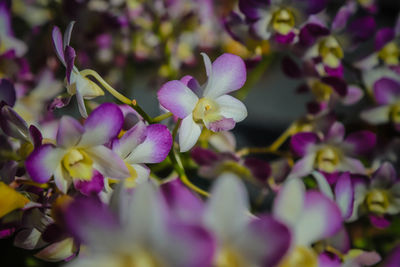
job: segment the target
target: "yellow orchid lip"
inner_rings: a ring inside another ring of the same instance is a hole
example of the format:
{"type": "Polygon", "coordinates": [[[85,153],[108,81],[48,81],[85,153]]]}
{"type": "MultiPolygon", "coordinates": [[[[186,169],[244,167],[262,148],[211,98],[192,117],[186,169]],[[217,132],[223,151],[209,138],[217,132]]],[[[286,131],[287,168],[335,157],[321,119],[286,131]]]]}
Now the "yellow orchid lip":
{"type": "Polygon", "coordinates": [[[337,68],[340,64],[341,59],[344,57],[344,53],[341,47],[341,46],[336,38],[332,36],[330,36],[325,38],[319,42],[318,47],[319,54],[322,58],[323,63],[332,68],[337,68]]]}
{"type": "Polygon", "coordinates": [[[398,65],[400,61],[399,62],[400,53],[400,49],[398,45],[393,41],[388,43],[378,52],[378,57],[388,65],[398,65]]]}
{"type": "Polygon", "coordinates": [[[315,164],[317,169],[330,173],[335,172],[336,168],[339,163],[340,159],[339,153],[337,149],[331,146],[326,146],[318,151],[316,157],[315,164]]]}
{"type": "Polygon", "coordinates": [[[72,148],[66,154],[63,158],[62,163],[64,167],[72,178],[84,180],[91,180],[93,173],[93,162],[90,158],[82,149],[72,148]]]}
{"type": "Polygon", "coordinates": [[[386,211],[389,205],[389,198],[387,192],[383,190],[376,189],[371,191],[366,195],[365,202],[369,211],[370,211],[377,214],[384,214],[386,211]]]}
{"type": "Polygon", "coordinates": [[[295,18],[294,13],[290,10],[286,8],[281,8],[273,13],[272,22],[272,28],[277,32],[283,35],[287,34],[292,30],[295,25],[295,18]]]}

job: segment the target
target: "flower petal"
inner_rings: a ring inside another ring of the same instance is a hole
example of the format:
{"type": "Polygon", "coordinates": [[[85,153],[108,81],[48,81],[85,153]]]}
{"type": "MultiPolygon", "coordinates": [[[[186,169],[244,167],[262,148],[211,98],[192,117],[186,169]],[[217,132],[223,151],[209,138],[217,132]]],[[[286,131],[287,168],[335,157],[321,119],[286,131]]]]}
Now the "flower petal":
{"type": "Polygon", "coordinates": [[[192,115],[190,115],[185,118],[182,121],[179,131],[179,140],[180,152],[185,152],[191,149],[196,143],[201,133],[201,129],[199,125],[195,123],[192,117],[192,115]]]}
{"type": "Polygon", "coordinates": [[[315,144],[319,141],[319,138],[315,133],[311,132],[301,132],[292,136],[290,141],[290,145],[292,150],[297,156],[302,157],[306,155],[310,146],[311,146],[315,144]]]}
{"type": "Polygon", "coordinates": [[[11,83],[8,79],[4,79],[4,78],[0,80],[0,103],[3,101],[8,105],[12,107],[13,106],[14,106],[16,99],[16,92],[13,83],[11,83]]]}
{"type": "Polygon", "coordinates": [[[78,190],[84,195],[88,196],[92,195],[96,195],[101,192],[104,187],[104,178],[101,174],[101,173],[96,170],[95,170],[92,177],[90,181],[87,181],[75,180],[74,187],[78,190]]]}
{"type": "Polygon", "coordinates": [[[211,77],[210,76],[212,73],[212,64],[210,59],[207,54],[203,53],[201,53],[201,55],[203,58],[204,63],[206,71],[207,77],[211,77]]]}
{"type": "Polygon", "coordinates": [[[64,33],[63,43],[63,47],[64,49],[70,44],[70,40],[73,27],[75,23],[75,21],[71,21],[68,25],[64,33]]]}
{"type": "Polygon", "coordinates": [[[293,167],[289,175],[289,176],[294,177],[299,177],[297,178],[303,177],[309,174],[313,169],[314,164],[316,155],[314,154],[316,153],[312,153],[308,155],[307,155],[303,158],[297,161],[293,167]]]}
{"type": "Polygon", "coordinates": [[[295,222],[295,228],[296,244],[305,245],[311,245],[312,243],[335,234],[339,230],[342,225],[342,215],[335,203],[324,195],[316,191],[308,191],[305,196],[304,205],[300,218],[295,222]]]}
{"type": "Polygon", "coordinates": [[[231,173],[223,173],[216,181],[211,193],[211,197],[207,200],[207,205],[204,216],[205,225],[214,232],[220,242],[223,243],[227,242],[229,244],[235,236],[237,232],[242,230],[249,221],[250,217],[248,216],[249,206],[249,202],[246,189],[243,184],[237,176],[231,173]]]}
{"type": "Polygon", "coordinates": [[[80,113],[83,118],[87,118],[88,116],[85,105],[83,96],[79,90],[76,90],[76,96],[78,107],[80,113]]]}
{"type": "Polygon", "coordinates": [[[176,116],[180,118],[184,118],[192,112],[196,105],[198,98],[195,93],[191,90],[184,84],[180,81],[174,80],[165,83],[157,93],[158,99],[161,105],[172,113],[176,116]]]}
{"type": "Polygon", "coordinates": [[[390,105],[383,105],[385,106],[381,106],[374,108],[368,109],[361,112],[360,117],[365,121],[373,125],[382,124],[389,122],[390,118],[390,109],[391,109],[390,105]]]}
{"type": "Polygon", "coordinates": [[[232,118],[235,122],[239,122],[243,120],[247,117],[247,110],[245,105],[239,100],[229,95],[224,95],[215,99],[216,103],[219,105],[221,115],[226,118],[232,118]]]}
{"type": "Polygon", "coordinates": [[[114,151],[123,158],[126,158],[139,144],[143,143],[146,138],[147,127],[144,122],[140,121],[135,125],[135,126],[130,129],[119,139],[114,139],[112,143],[112,150],[114,151]]]}
{"type": "Polygon", "coordinates": [[[70,85],[71,83],[71,74],[73,70],[74,66],[74,63],[76,55],[75,51],[72,47],[68,46],[65,49],[65,53],[66,71],[66,75],[67,81],[70,85]]]}
{"type": "Polygon", "coordinates": [[[25,166],[27,171],[31,177],[33,181],[40,183],[44,183],[48,181],[51,177],[56,169],[65,153],[63,149],[56,148],[52,145],[48,144],[45,144],[34,150],[28,157],[25,162],[25,166]]]}
{"type": "Polygon", "coordinates": [[[380,79],[374,83],[373,88],[375,98],[378,104],[382,105],[389,104],[396,102],[400,97],[400,83],[397,81],[393,79],[387,78],[382,78],[380,79]]]}
{"type": "Polygon", "coordinates": [[[344,138],[345,132],[345,128],[343,124],[339,122],[334,122],[329,129],[327,135],[325,139],[327,140],[331,140],[337,143],[342,142],[344,138]]]}
{"type": "Polygon", "coordinates": [[[232,130],[235,126],[235,121],[231,118],[223,118],[219,120],[206,123],[206,127],[212,131],[215,132],[227,131],[232,130]]]}
{"type": "Polygon", "coordinates": [[[345,142],[346,143],[351,145],[352,146],[352,150],[351,152],[356,154],[359,155],[363,155],[368,153],[372,151],[376,144],[376,134],[370,131],[364,130],[365,131],[360,131],[352,133],[346,137],[345,142]]]}
{"type": "Polygon", "coordinates": [[[382,49],[386,44],[394,39],[395,35],[395,33],[393,29],[391,28],[383,28],[376,32],[376,34],[374,42],[375,47],[375,51],[378,51],[382,49]]]}
{"type": "Polygon", "coordinates": [[[297,223],[303,209],[305,195],[306,191],[305,187],[303,183],[300,179],[296,178],[288,179],[278,193],[274,201],[273,210],[273,214],[275,218],[284,223],[290,227],[293,227],[297,223]]]}
{"type": "Polygon", "coordinates": [[[57,145],[66,148],[74,146],[78,143],[81,138],[82,134],[84,133],[84,129],[83,127],[78,121],[71,117],[67,116],[63,116],[60,121],[57,133],[57,145]]]}
{"type": "Polygon", "coordinates": [[[66,66],[66,63],[64,59],[64,50],[62,36],[60,29],[56,26],[55,26],[52,31],[52,38],[54,47],[56,51],[56,54],[60,61],[66,66]]]}
{"type": "Polygon", "coordinates": [[[346,96],[342,99],[342,103],[345,105],[352,105],[356,103],[364,96],[364,92],[363,91],[360,87],[352,85],[348,86],[348,91],[346,96]]]}
{"type": "Polygon", "coordinates": [[[334,191],[335,191],[336,202],[341,211],[342,215],[344,219],[348,219],[351,216],[353,212],[354,200],[354,190],[353,186],[351,182],[349,173],[346,172],[341,175],[336,183],[334,191]]]}
{"type": "Polygon", "coordinates": [[[77,250],[74,243],[73,238],[67,238],[55,243],[53,243],[40,251],[34,255],[36,257],[43,260],[53,262],[58,262],[65,259],[69,258],[75,254],[77,250]]]}
{"type": "Polygon", "coordinates": [[[97,146],[89,148],[85,149],[85,151],[91,158],[94,162],[93,167],[98,170],[106,177],[108,178],[123,179],[129,177],[130,175],[129,171],[124,162],[116,153],[106,147],[102,146],[97,146]]]}
{"type": "Polygon", "coordinates": [[[84,126],[85,132],[82,136],[82,138],[78,145],[81,146],[95,146],[104,144],[108,142],[114,138],[118,135],[122,127],[123,121],[123,115],[121,111],[116,104],[109,103],[102,104],[94,110],[92,112],[85,122],[84,126]]]}
{"type": "Polygon", "coordinates": [[[55,170],[54,173],[54,180],[56,185],[59,190],[65,194],[66,194],[72,182],[72,180],[70,176],[65,170],[61,163],[59,163],[59,164],[55,170]]]}
{"type": "Polygon", "coordinates": [[[241,88],[244,84],[246,80],[246,67],[244,61],[239,56],[231,54],[225,53],[219,57],[213,62],[212,67],[212,72],[210,76],[204,92],[204,96],[214,99],[225,94],[235,91],[241,88]]]}
{"type": "Polygon", "coordinates": [[[372,176],[371,185],[372,188],[389,188],[393,186],[393,185],[396,181],[397,177],[396,172],[392,164],[388,162],[384,162],[376,171],[372,176]]]}
{"type": "Polygon", "coordinates": [[[145,140],[134,149],[125,160],[126,162],[131,164],[138,163],[158,163],[164,160],[168,154],[171,148],[172,144],[172,137],[170,132],[166,126],[161,124],[153,124],[146,127],[146,136],[145,140]]]}

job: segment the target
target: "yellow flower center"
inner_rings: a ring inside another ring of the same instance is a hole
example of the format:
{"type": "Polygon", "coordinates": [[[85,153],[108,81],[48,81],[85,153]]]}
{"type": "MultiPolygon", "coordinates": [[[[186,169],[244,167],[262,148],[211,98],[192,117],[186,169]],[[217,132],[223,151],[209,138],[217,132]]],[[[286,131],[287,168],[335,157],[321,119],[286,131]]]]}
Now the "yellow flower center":
{"type": "Polygon", "coordinates": [[[293,12],[285,8],[281,8],[273,13],[272,22],[272,26],[275,31],[283,35],[287,34],[292,30],[295,25],[295,18],[293,12]]]}
{"type": "Polygon", "coordinates": [[[400,103],[398,103],[394,104],[391,108],[390,113],[390,117],[393,123],[400,123],[400,103]]]}
{"type": "Polygon", "coordinates": [[[215,261],[215,266],[218,267],[244,267],[249,266],[249,265],[237,251],[232,248],[228,246],[224,246],[217,254],[215,261]]]}
{"type": "Polygon", "coordinates": [[[331,36],[330,36],[326,38],[319,42],[318,48],[319,54],[322,57],[323,63],[332,68],[336,68],[340,65],[340,61],[344,56],[343,51],[340,45],[335,37],[331,36]]]}
{"type": "Polygon", "coordinates": [[[320,81],[316,81],[312,84],[311,88],[311,92],[315,95],[317,101],[321,102],[322,101],[328,101],[333,91],[332,87],[320,81]]]}
{"type": "Polygon", "coordinates": [[[379,51],[378,55],[380,59],[384,61],[387,65],[395,65],[399,64],[400,49],[399,48],[397,44],[393,41],[387,44],[379,51]]]}
{"type": "Polygon", "coordinates": [[[337,149],[331,146],[326,146],[317,152],[317,154],[315,164],[317,169],[330,173],[331,173],[336,170],[337,165],[339,164],[340,158],[337,149]]]}
{"type": "Polygon", "coordinates": [[[197,122],[203,121],[207,121],[212,122],[221,119],[221,115],[219,113],[219,107],[217,103],[213,100],[208,98],[203,98],[199,99],[193,111],[193,119],[197,122]]]}
{"type": "Polygon", "coordinates": [[[384,214],[386,211],[389,205],[389,198],[387,193],[383,190],[378,189],[374,189],[368,193],[365,200],[367,207],[369,211],[378,214],[384,214]]]}
{"type": "Polygon", "coordinates": [[[158,267],[163,266],[163,265],[159,259],[153,254],[149,251],[140,249],[141,250],[136,250],[131,254],[124,254],[120,256],[120,262],[119,266],[124,267],[158,267]]]}
{"type": "Polygon", "coordinates": [[[129,188],[132,188],[136,186],[136,180],[138,176],[138,175],[135,169],[129,164],[125,163],[125,164],[129,171],[130,175],[129,177],[124,180],[125,186],[129,188]]]}
{"type": "Polygon", "coordinates": [[[318,265],[318,257],[317,255],[311,248],[303,246],[297,246],[285,257],[279,266],[280,267],[297,267],[302,266],[313,267],[317,267],[318,265]]]}
{"type": "Polygon", "coordinates": [[[62,158],[62,163],[64,167],[72,178],[83,180],[91,180],[93,173],[93,162],[85,152],[80,149],[74,148],[69,150],[67,154],[62,158]]]}

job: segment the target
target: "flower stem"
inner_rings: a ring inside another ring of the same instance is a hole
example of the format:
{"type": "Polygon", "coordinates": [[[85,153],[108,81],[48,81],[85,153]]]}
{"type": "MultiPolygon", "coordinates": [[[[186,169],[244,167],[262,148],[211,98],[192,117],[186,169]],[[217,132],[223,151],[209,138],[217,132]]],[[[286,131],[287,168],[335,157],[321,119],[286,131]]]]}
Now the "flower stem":
{"type": "Polygon", "coordinates": [[[150,116],[137,104],[135,100],[131,100],[120,93],[107,83],[96,71],[89,69],[85,69],[80,72],[81,75],[86,77],[87,76],[91,76],[96,79],[96,81],[100,83],[107,91],[120,101],[125,104],[132,106],[143,118],[145,120],[149,123],[152,123],[152,120],[150,116]]]}
{"type": "Polygon", "coordinates": [[[157,123],[172,116],[172,113],[170,112],[166,113],[165,113],[156,117],[152,118],[152,122],[155,123],[157,123]]]}

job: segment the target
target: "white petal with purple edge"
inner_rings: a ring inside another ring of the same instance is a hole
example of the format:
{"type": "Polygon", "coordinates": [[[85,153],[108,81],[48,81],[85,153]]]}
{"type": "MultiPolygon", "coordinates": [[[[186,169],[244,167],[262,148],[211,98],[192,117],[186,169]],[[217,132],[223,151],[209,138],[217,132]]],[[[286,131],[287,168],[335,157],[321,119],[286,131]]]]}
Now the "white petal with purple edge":
{"type": "Polygon", "coordinates": [[[193,110],[198,102],[198,98],[194,92],[181,82],[176,80],[165,83],[157,93],[158,99],[161,105],[172,113],[176,116],[180,118],[184,118],[190,114],[193,110]]]}
{"type": "Polygon", "coordinates": [[[281,221],[289,226],[293,227],[297,222],[300,216],[303,209],[305,194],[305,187],[303,183],[300,179],[296,178],[288,179],[280,190],[277,196],[274,201],[273,209],[273,213],[274,217],[281,221]]]}
{"type": "Polygon", "coordinates": [[[131,164],[138,163],[158,163],[164,160],[168,154],[171,148],[172,144],[172,137],[168,129],[165,125],[159,124],[153,124],[146,127],[146,138],[143,143],[139,144],[125,160],[127,162],[131,164]]]}
{"type": "Polygon", "coordinates": [[[334,196],[329,184],[327,181],[327,180],[321,173],[317,171],[313,171],[312,174],[317,182],[320,190],[323,194],[329,198],[329,199],[334,200],[334,196]]]}
{"type": "Polygon", "coordinates": [[[144,164],[131,164],[131,165],[135,170],[137,172],[137,176],[136,181],[135,179],[136,184],[140,184],[148,180],[150,173],[150,169],[144,164]]]}
{"type": "Polygon", "coordinates": [[[346,219],[350,217],[351,216],[354,203],[354,191],[353,186],[351,182],[350,177],[348,173],[343,173],[339,178],[335,186],[335,192],[336,202],[341,211],[343,218],[346,219]]]}
{"type": "Polygon", "coordinates": [[[116,104],[109,103],[105,103],[94,109],[85,122],[84,126],[85,132],[82,136],[82,138],[78,145],[86,147],[89,146],[95,146],[104,144],[110,141],[118,135],[122,127],[123,121],[123,115],[121,111],[116,104]]]}
{"type": "Polygon", "coordinates": [[[342,225],[342,216],[340,211],[334,202],[319,192],[315,191],[308,191],[305,196],[304,206],[300,217],[295,224],[295,240],[296,244],[308,246],[317,241],[330,236],[337,232],[342,225]]]}
{"type": "Polygon", "coordinates": [[[66,238],[58,242],[53,243],[40,251],[34,255],[36,257],[40,259],[52,262],[58,262],[62,260],[64,260],[74,255],[76,251],[76,249],[73,238],[66,238]]]}
{"type": "Polygon", "coordinates": [[[129,171],[126,166],[123,160],[114,152],[106,147],[102,146],[97,146],[95,147],[88,148],[84,150],[90,157],[94,162],[93,167],[103,174],[106,178],[123,179],[129,177],[130,175],[129,171]]]}
{"type": "Polygon", "coordinates": [[[65,49],[68,44],[69,46],[72,30],[75,23],[75,21],[71,21],[68,25],[64,33],[63,44],[63,48],[65,49]]]}
{"type": "Polygon", "coordinates": [[[71,117],[67,116],[63,116],[60,121],[57,133],[57,145],[67,148],[76,145],[79,141],[84,131],[83,127],[78,121],[71,117]]]}
{"type": "Polygon", "coordinates": [[[239,100],[231,96],[227,95],[223,95],[215,99],[215,100],[219,106],[220,110],[220,114],[226,118],[232,118],[235,122],[239,122],[243,120],[247,117],[247,110],[245,105],[239,100]]]}
{"type": "Polygon", "coordinates": [[[52,31],[52,34],[53,44],[55,48],[57,56],[62,63],[63,63],[65,67],[66,65],[64,58],[64,50],[62,37],[60,29],[56,26],[55,26],[52,31]]]}
{"type": "Polygon", "coordinates": [[[312,172],[315,159],[316,155],[315,153],[310,153],[301,159],[296,162],[292,169],[290,173],[290,177],[302,177],[307,175],[312,172]]]}
{"type": "Polygon", "coordinates": [[[237,176],[231,173],[223,173],[216,181],[211,193],[211,196],[208,201],[204,216],[204,221],[207,227],[211,229],[221,242],[228,242],[232,241],[236,234],[243,229],[250,219],[248,214],[249,210],[249,204],[247,192],[243,184],[237,176]]]}
{"type": "Polygon", "coordinates": [[[115,139],[112,144],[112,150],[114,151],[123,158],[125,158],[140,144],[145,140],[146,136],[146,129],[147,127],[144,122],[140,121],[135,125],[135,126],[130,129],[119,139],[115,139]]]}
{"type": "Polygon", "coordinates": [[[80,113],[83,118],[87,118],[88,116],[85,105],[84,100],[82,94],[78,91],[76,91],[76,96],[78,107],[80,113]]]}
{"type": "Polygon", "coordinates": [[[194,121],[191,114],[190,115],[183,119],[179,130],[179,140],[180,152],[185,152],[191,149],[196,143],[201,133],[201,127],[196,123],[194,121]]]}
{"type": "Polygon", "coordinates": [[[26,160],[25,165],[27,170],[33,181],[40,183],[45,183],[50,179],[61,160],[66,152],[66,151],[60,148],[56,148],[50,144],[46,144],[41,146],[33,151],[26,160]]]}
{"type": "Polygon", "coordinates": [[[208,82],[204,91],[204,96],[214,99],[225,94],[235,91],[241,88],[244,84],[246,80],[246,67],[244,61],[239,56],[231,54],[225,53],[219,57],[213,62],[212,67],[212,72],[208,82]]]}

